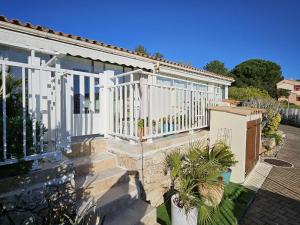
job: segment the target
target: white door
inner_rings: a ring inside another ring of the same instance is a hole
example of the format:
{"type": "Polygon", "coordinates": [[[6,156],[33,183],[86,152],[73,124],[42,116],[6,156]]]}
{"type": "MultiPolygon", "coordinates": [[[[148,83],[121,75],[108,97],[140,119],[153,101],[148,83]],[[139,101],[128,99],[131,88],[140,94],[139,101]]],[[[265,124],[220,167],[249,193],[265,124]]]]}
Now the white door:
{"type": "MultiPolygon", "coordinates": [[[[70,105],[71,109],[67,111],[67,103],[66,107],[62,107],[63,112],[65,120],[66,121],[71,119],[71,123],[69,127],[71,136],[78,136],[96,134],[101,134],[101,126],[100,121],[101,117],[100,110],[100,86],[99,88],[100,76],[95,78],[95,74],[91,74],[94,76],[89,76],[89,74],[84,75],[80,71],[80,75],[76,75],[76,73],[74,70],[74,74],[70,75],[66,78],[67,80],[65,87],[65,91],[66,99],[70,99],[71,104],[70,105]]],[[[66,126],[66,130],[68,130],[68,126],[66,126]]]]}
{"type": "Polygon", "coordinates": [[[102,132],[101,129],[100,98],[100,86],[99,88],[100,77],[92,77],[87,75],[85,76],[75,74],[71,76],[73,81],[70,95],[72,96],[72,117],[71,132],[71,136],[78,136],[95,134],[99,134],[102,132]]]}

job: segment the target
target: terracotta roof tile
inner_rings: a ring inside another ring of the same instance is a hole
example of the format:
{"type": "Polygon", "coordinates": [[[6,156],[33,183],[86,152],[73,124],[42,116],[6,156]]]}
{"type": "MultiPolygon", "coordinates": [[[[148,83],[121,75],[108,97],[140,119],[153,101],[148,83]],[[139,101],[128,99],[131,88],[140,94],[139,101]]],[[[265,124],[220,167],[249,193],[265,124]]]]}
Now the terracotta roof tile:
{"type": "Polygon", "coordinates": [[[92,40],[86,38],[82,38],[82,37],[69,34],[66,34],[62,32],[57,32],[53,30],[48,28],[44,28],[43,26],[35,26],[29,23],[23,23],[16,19],[10,20],[8,20],[5,16],[1,15],[0,16],[0,21],[5,22],[11,23],[15,25],[21,26],[37,30],[49,33],[54,34],[65,37],[94,44],[106,47],[119,50],[120,51],[126,52],[137,55],[147,58],[166,63],[171,65],[175,65],[184,68],[190,69],[194,71],[205,73],[205,75],[207,75],[213,77],[222,78],[226,80],[234,81],[234,79],[233,78],[217,74],[187,65],[182,64],[163,59],[143,54],[138,53],[127,49],[121,48],[115,46],[92,40]]]}

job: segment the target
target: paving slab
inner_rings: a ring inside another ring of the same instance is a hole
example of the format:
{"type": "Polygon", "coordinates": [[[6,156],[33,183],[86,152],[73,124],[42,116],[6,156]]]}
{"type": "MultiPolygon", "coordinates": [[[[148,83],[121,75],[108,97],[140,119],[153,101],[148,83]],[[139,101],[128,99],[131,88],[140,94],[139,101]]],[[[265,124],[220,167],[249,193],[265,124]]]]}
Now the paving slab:
{"type": "MultiPolygon", "coordinates": [[[[254,225],[258,224],[263,225],[287,225],[300,224],[300,128],[289,126],[281,126],[280,129],[286,133],[287,139],[284,147],[277,155],[278,159],[284,160],[293,164],[292,168],[277,167],[273,166],[257,193],[255,199],[251,205],[239,225],[254,225]]],[[[259,187],[260,181],[256,181],[259,187]]]]}

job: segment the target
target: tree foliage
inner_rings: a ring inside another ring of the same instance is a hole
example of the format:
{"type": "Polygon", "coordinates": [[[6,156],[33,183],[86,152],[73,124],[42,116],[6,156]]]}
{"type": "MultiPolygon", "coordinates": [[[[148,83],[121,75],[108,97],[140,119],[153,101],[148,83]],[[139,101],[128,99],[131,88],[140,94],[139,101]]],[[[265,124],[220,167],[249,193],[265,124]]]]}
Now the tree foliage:
{"type": "Polygon", "coordinates": [[[142,45],[138,45],[136,46],[134,51],[141,54],[150,55],[146,48],[142,45]]]}
{"type": "Polygon", "coordinates": [[[230,87],[229,90],[229,98],[232,99],[240,101],[245,101],[253,99],[267,99],[272,97],[266,92],[268,91],[257,89],[259,88],[251,87],[240,87],[242,88],[236,87],[230,87]]]}
{"type": "Polygon", "coordinates": [[[277,90],[277,98],[282,97],[288,98],[290,94],[291,91],[286,89],[280,89],[282,88],[278,89],[277,90]]]}
{"type": "Polygon", "coordinates": [[[160,59],[164,58],[164,55],[162,53],[158,52],[157,52],[153,54],[153,57],[160,58],[160,59]]]}
{"type": "Polygon", "coordinates": [[[187,62],[183,60],[179,60],[178,63],[179,64],[183,65],[184,66],[188,66],[192,67],[193,66],[191,62],[187,62]]]}
{"type": "Polygon", "coordinates": [[[252,59],[241,63],[234,68],[231,72],[231,74],[235,79],[234,85],[238,87],[247,87],[252,86],[268,92],[271,97],[276,97],[276,84],[283,79],[282,73],[280,65],[273,62],[260,59],[252,59]]]}
{"type": "Polygon", "coordinates": [[[228,75],[228,70],[225,66],[223,62],[216,60],[214,60],[208,63],[204,66],[204,69],[210,72],[211,72],[222,75],[228,75]]]}

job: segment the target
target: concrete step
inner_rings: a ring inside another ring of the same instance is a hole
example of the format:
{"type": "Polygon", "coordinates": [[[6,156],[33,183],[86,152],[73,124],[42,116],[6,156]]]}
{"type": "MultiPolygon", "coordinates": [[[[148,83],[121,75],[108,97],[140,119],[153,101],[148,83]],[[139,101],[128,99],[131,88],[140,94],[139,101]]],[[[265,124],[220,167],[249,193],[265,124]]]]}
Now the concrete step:
{"type": "Polygon", "coordinates": [[[102,153],[98,154],[93,154],[89,156],[77,157],[70,160],[73,162],[74,169],[75,167],[76,176],[84,176],[82,175],[92,174],[103,171],[107,169],[115,168],[117,166],[116,161],[116,157],[113,155],[109,153],[102,153]]]}
{"type": "Polygon", "coordinates": [[[117,211],[119,211],[126,208],[132,204],[132,203],[138,199],[138,192],[137,187],[128,183],[124,183],[116,186],[93,197],[80,203],[79,211],[80,211],[85,208],[88,203],[92,200],[93,200],[97,209],[101,214],[102,218],[104,216],[108,216],[117,211]]]}
{"type": "Polygon", "coordinates": [[[153,225],[157,223],[156,220],[156,208],[153,207],[149,204],[139,199],[127,208],[121,211],[117,211],[116,213],[111,215],[111,216],[104,218],[104,221],[103,225],[153,225]]]}
{"type": "Polygon", "coordinates": [[[68,157],[78,157],[90,155],[94,153],[98,153],[105,152],[106,150],[107,140],[109,139],[101,138],[91,138],[83,140],[78,140],[78,142],[73,142],[71,145],[72,153],[68,154],[68,157]]]}
{"type": "Polygon", "coordinates": [[[129,182],[129,178],[127,173],[128,172],[120,168],[116,167],[115,168],[111,168],[92,174],[90,174],[82,176],[75,176],[75,187],[77,190],[78,195],[79,193],[79,197],[82,197],[87,196],[85,197],[95,196],[112,188],[124,183],[129,182]]]}

